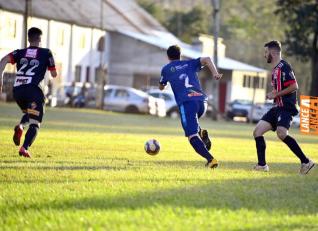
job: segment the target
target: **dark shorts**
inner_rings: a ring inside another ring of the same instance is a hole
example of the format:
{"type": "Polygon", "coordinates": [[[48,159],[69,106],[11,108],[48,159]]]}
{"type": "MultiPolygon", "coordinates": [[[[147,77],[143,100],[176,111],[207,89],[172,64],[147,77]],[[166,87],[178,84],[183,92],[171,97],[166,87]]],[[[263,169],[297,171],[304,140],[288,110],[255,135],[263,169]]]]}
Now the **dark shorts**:
{"type": "Polygon", "coordinates": [[[43,93],[39,87],[30,85],[28,86],[23,86],[17,87],[13,89],[13,95],[16,102],[22,111],[23,113],[27,113],[28,114],[30,119],[33,119],[42,122],[42,120],[44,112],[44,105],[45,99],[43,93]]]}
{"type": "Polygon", "coordinates": [[[203,101],[202,101],[192,100],[194,101],[189,101],[183,102],[180,106],[179,104],[179,109],[182,127],[183,127],[185,134],[186,137],[190,136],[194,134],[198,133],[200,128],[198,119],[204,114],[207,108],[207,102],[203,101]]]}
{"type": "Polygon", "coordinates": [[[293,113],[289,112],[289,111],[279,107],[273,107],[263,116],[261,120],[263,120],[271,124],[273,132],[274,131],[276,131],[277,127],[280,126],[284,127],[288,130],[289,129],[293,119],[293,113]]]}

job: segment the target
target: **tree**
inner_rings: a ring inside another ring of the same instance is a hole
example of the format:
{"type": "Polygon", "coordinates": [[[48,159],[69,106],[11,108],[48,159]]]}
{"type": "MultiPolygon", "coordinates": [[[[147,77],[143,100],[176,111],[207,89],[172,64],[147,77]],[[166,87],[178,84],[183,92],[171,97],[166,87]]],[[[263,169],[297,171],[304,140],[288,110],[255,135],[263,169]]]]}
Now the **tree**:
{"type": "Polygon", "coordinates": [[[277,13],[281,16],[282,20],[286,21],[289,26],[285,28],[285,32],[286,38],[284,43],[287,47],[287,55],[294,55],[301,60],[311,60],[311,74],[310,95],[314,96],[318,96],[318,1],[314,0],[300,1],[302,0],[277,0],[277,4],[278,8],[277,13]]]}

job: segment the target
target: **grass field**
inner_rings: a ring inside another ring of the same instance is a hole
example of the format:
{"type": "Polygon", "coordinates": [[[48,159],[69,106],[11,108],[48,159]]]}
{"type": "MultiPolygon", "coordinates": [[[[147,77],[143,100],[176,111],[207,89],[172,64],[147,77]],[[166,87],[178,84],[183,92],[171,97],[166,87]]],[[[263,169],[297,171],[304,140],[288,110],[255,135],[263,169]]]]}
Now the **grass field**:
{"type": "MultiPolygon", "coordinates": [[[[271,172],[263,173],[250,171],[256,160],[255,145],[252,135],[253,125],[237,123],[214,122],[207,119],[202,120],[202,126],[208,129],[213,137],[213,153],[220,163],[219,168],[214,170],[204,168],[205,161],[193,151],[183,134],[179,121],[165,118],[120,114],[90,110],[48,109],[37,140],[31,150],[34,158],[26,159],[18,156],[17,149],[12,142],[12,129],[18,120],[20,113],[14,104],[0,104],[0,230],[198,230],[318,230],[318,168],[313,169],[308,176],[298,176],[299,164],[296,158],[283,143],[278,141],[274,133],[267,134],[267,159],[271,172]],[[157,138],[161,144],[161,152],[156,156],[148,156],[143,149],[144,142],[151,138],[157,138]]],[[[290,132],[299,142],[304,151],[314,160],[318,161],[318,137],[301,135],[295,128],[290,132]]]]}

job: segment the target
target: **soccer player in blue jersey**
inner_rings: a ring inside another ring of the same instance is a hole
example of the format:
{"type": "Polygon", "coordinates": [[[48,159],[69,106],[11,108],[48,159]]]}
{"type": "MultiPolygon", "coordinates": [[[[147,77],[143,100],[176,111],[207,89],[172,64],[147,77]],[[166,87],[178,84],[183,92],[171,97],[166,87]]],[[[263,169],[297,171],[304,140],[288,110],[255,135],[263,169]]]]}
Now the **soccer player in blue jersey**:
{"type": "Polygon", "coordinates": [[[288,135],[288,131],[290,127],[293,117],[299,113],[296,107],[297,99],[297,93],[298,85],[293,71],[291,67],[281,56],[281,45],[279,41],[271,41],[265,44],[265,57],[268,63],[272,64],[272,82],[271,84],[273,88],[272,92],[267,94],[267,99],[274,99],[275,106],[268,111],[257,124],[253,134],[255,139],[258,159],[258,164],[253,168],[258,171],[269,171],[269,168],[265,160],[265,151],[266,147],[265,140],[263,136],[266,132],[271,130],[276,131],[278,138],[286,144],[295,155],[299,158],[301,165],[299,173],[302,174],[306,174],[311,170],[314,165],[314,162],[306,157],[302,150],[299,146],[295,139],[288,135]]]}
{"type": "Polygon", "coordinates": [[[52,77],[56,77],[57,73],[55,67],[53,56],[49,49],[42,48],[38,47],[40,46],[42,31],[37,28],[33,27],[28,30],[28,39],[30,46],[24,49],[19,49],[10,53],[1,59],[0,64],[0,93],[2,93],[2,73],[7,63],[16,64],[17,68],[16,78],[14,83],[13,92],[14,99],[22,111],[23,115],[19,124],[15,126],[13,140],[15,145],[19,146],[21,137],[23,133],[24,128],[29,125],[28,129],[25,135],[24,143],[19,150],[19,155],[30,158],[31,156],[29,149],[36,137],[43,117],[45,97],[39,85],[44,78],[47,68],[50,72],[52,77]]]}
{"type": "Polygon", "coordinates": [[[219,74],[212,60],[208,57],[204,57],[188,60],[181,60],[181,51],[179,46],[173,45],[168,48],[167,55],[170,62],[162,68],[161,74],[161,78],[159,82],[159,89],[163,90],[167,84],[169,82],[173,91],[176,101],[178,105],[181,119],[181,123],[185,133],[185,136],[188,137],[190,143],[196,152],[207,160],[206,166],[210,168],[216,168],[218,164],[217,160],[213,157],[209,151],[211,144],[207,131],[200,128],[198,119],[205,113],[207,106],[207,97],[202,91],[198,77],[198,73],[201,69],[202,66],[206,66],[211,72],[215,79],[220,79],[223,74],[219,74]]]}

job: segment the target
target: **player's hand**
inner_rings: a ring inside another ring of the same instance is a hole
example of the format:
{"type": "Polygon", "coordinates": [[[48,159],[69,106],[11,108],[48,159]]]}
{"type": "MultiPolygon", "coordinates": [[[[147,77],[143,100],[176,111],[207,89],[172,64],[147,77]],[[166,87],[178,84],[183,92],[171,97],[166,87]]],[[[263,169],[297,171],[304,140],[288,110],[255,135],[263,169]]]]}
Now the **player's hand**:
{"type": "Polygon", "coordinates": [[[278,91],[274,90],[271,92],[267,93],[266,97],[268,98],[266,99],[275,99],[277,96],[277,92],[278,91]]]}
{"type": "Polygon", "coordinates": [[[221,79],[223,75],[224,74],[218,74],[220,73],[217,74],[216,73],[213,77],[217,80],[221,79]]]}

